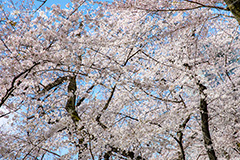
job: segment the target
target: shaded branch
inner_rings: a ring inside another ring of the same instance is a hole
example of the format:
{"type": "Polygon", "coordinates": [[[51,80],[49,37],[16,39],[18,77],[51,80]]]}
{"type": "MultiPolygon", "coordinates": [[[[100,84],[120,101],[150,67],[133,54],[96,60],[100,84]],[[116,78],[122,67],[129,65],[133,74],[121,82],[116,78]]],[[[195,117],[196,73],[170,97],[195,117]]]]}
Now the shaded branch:
{"type": "Polygon", "coordinates": [[[240,0],[224,0],[228,7],[226,8],[229,9],[231,11],[237,21],[238,21],[238,22],[240,26],[240,0]]]}
{"type": "Polygon", "coordinates": [[[137,50],[136,52],[131,55],[131,53],[133,49],[134,48],[131,48],[126,60],[122,66],[126,66],[126,65],[131,58],[135,56],[135,55],[141,51],[141,49],[137,50]]]}
{"type": "Polygon", "coordinates": [[[133,151],[129,151],[123,150],[120,148],[112,146],[108,146],[112,149],[111,150],[105,153],[104,156],[104,160],[109,160],[112,154],[112,152],[114,152],[128,158],[138,160],[144,160],[146,159],[141,156],[136,156],[134,152],[133,151]]]}
{"type": "Polygon", "coordinates": [[[1,40],[6,49],[11,53],[12,53],[12,52],[6,44],[2,38],[1,39],[1,40]]]}
{"type": "Polygon", "coordinates": [[[203,7],[208,8],[213,8],[223,10],[228,10],[226,8],[218,6],[214,6],[203,4],[199,2],[190,0],[183,0],[190,3],[196,4],[203,7]]]}
{"type": "MultiPolygon", "coordinates": [[[[201,125],[203,137],[205,149],[207,150],[207,153],[210,160],[215,160],[217,159],[214,148],[213,147],[212,139],[211,138],[209,129],[209,125],[208,120],[209,122],[208,114],[207,93],[206,95],[205,91],[207,88],[206,86],[201,83],[200,84],[200,80],[197,80],[196,86],[197,85],[199,89],[200,103],[199,107],[200,111],[201,121],[201,125]]],[[[188,69],[191,70],[191,67],[189,68],[190,65],[186,63],[184,66],[188,69]]],[[[197,77],[195,74],[193,77],[197,77]]]]}
{"type": "Polygon", "coordinates": [[[65,108],[70,115],[74,123],[78,122],[80,119],[80,118],[76,110],[75,111],[75,106],[76,98],[75,91],[77,90],[76,81],[76,76],[72,76],[74,77],[70,77],[70,78],[69,82],[70,81],[68,85],[68,94],[70,94],[70,96],[68,100],[67,99],[67,103],[65,107],[65,108]]]}
{"type": "Polygon", "coordinates": [[[149,93],[141,88],[140,88],[143,92],[149,96],[153,97],[154,98],[165,102],[178,103],[182,103],[182,101],[175,100],[160,98],[161,97],[157,97],[149,93]]]}
{"type": "Polygon", "coordinates": [[[177,133],[178,138],[172,135],[171,136],[175,139],[178,144],[180,148],[181,155],[180,158],[181,160],[185,160],[186,158],[185,159],[185,154],[183,144],[183,131],[186,127],[186,125],[189,121],[191,116],[191,113],[179,127],[179,129],[180,129],[177,133]]]}
{"type": "MultiPolygon", "coordinates": [[[[132,117],[128,115],[121,113],[114,113],[122,116],[124,116],[119,120],[117,121],[120,121],[124,118],[128,118],[135,121],[139,122],[139,119],[137,118],[132,117]]],[[[163,127],[161,125],[155,122],[150,121],[149,124],[158,126],[159,127],[163,127]]]]}
{"type": "Polygon", "coordinates": [[[209,126],[209,122],[208,124],[209,119],[208,114],[207,94],[203,93],[205,92],[203,91],[207,89],[204,85],[199,82],[197,84],[199,87],[199,93],[201,98],[200,99],[200,106],[201,124],[202,132],[203,136],[205,149],[207,150],[207,153],[210,160],[215,160],[217,159],[213,146],[212,140],[210,135],[209,126]]]}
{"type": "MultiPolygon", "coordinates": [[[[8,88],[6,93],[5,96],[1,99],[0,108],[4,103],[6,101],[16,88],[15,85],[16,82],[18,78],[19,78],[23,75],[25,74],[24,78],[26,78],[30,71],[35,67],[41,63],[39,62],[35,63],[34,64],[34,65],[28,69],[27,69],[19,74],[13,78],[11,85],[11,86],[9,89],[8,88]]],[[[17,86],[19,86],[22,82],[20,81],[18,81],[17,86]]]]}
{"type": "Polygon", "coordinates": [[[227,10],[226,8],[218,6],[214,6],[208,5],[193,1],[189,0],[184,0],[187,2],[193,3],[199,5],[194,7],[188,8],[181,8],[165,9],[148,9],[137,7],[135,7],[136,9],[148,11],[153,12],[162,12],[177,11],[175,12],[180,11],[184,11],[193,10],[201,8],[211,8],[223,10],[227,10]]]}
{"type": "Polygon", "coordinates": [[[10,111],[4,114],[0,115],[0,119],[1,118],[10,114],[19,110],[21,108],[18,108],[13,111],[10,111]]]}
{"type": "Polygon", "coordinates": [[[81,6],[87,1],[85,0],[83,1],[83,2],[70,13],[67,18],[68,20],[81,6]]]}
{"type": "Polygon", "coordinates": [[[43,0],[37,0],[43,3],[35,10],[33,14],[35,14],[47,1],[48,0],[41,1],[43,0]]]}
{"type": "MultiPolygon", "coordinates": [[[[42,140],[38,142],[38,144],[35,144],[30,141],[31,145],[33,145],[33,146],[43,150],[54,155],[58,157],[62,157],[60,155],[54,152],[39,146],[39,145],[43,140],[42,140]]],[[[17,136],[14,136],[14,138],[18,139],[26,143],[29,143],[29,141],[25,141],[27,140],[21,138],[17,136]]],[[[26,154],[30,154],[30,150],[29,153],[26,154]]]]}
{"type": "Polygon", "coordinates": [[[70,77],[66,76],[64,77],[60,77],[58,78],[53,82],[44,87],[44,89],[40,91],[39,90],[39,94],[42,94],[47,92],[53,88],[61,84],[69,78],[70,77]]]}
{"type": "MultiPolygon", "coordinates": [[[[85,96],[80,99],[78,101],[76,106],[80,106],[83,101],[85,100],[86,96],[85,96]]],[[[95,84],[93,84],[86,92],[86,93],[90,93],[91,91],[95,86],[95,84]]]]}
{"type": "Polygon", "coordinates": [[[226,69],[225,72],[233,87],[234,89],[236,86],[233,82],[228,71],[226,69]]]}
{"type": "Polygon", "coordinates": [[[111,101],[116,88],[116,85],[115,85],[112,90],[111,94],[107,102],[104,107],[101,111],[102,112],[98,114],[96,118],[96,120],[100,126],[104,129],[108,128],[105,126],[107,125],[104,125],[101,121],[100,123],[100,119],[103,113],[103,111],[105,111],[108,107],[111,101]]]}
{"type": "Polygon", "coordinates": [[[179,95],[180,98],[182,103],[183,103],[184,108],[187,108],[186,104],[183,99],[181,95],[179,95]]]}

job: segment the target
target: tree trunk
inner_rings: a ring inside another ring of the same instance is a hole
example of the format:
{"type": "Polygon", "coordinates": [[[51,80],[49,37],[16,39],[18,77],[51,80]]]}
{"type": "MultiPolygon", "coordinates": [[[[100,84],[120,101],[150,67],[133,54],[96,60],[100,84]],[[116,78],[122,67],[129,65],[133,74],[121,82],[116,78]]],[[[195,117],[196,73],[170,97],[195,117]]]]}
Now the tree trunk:
{"type": "Polygon", "coordinates": [[[208,111],[207,106],[208,108],[206,97],[207,99],[207,95],[204,92],[205,89],[208,89],[205,86],[199,83],[198,84],[201,98],[202,97],[204,97],[200,99],[200,106],[201,124],[202,132],[204,141],[204,145],[207,151],[208,156],[210,160],[217,160],[217,158],[214,149],[212,145],[213,144],[212,141],[210,134],[209,128],[208,117],[208,111]]]}
{"type": "Polygon", "coordinates": [[[228,9],[232,12],[239,24],[240,24],[240,0],[224,0],[228,7],[228,9]]]}

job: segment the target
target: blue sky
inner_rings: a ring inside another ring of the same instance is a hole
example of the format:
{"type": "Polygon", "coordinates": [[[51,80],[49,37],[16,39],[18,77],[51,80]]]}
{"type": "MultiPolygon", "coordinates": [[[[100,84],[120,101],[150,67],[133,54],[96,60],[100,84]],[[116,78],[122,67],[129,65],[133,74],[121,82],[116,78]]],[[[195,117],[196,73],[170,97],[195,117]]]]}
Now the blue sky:
{"type": "MultiPolygon", "coordinates": [[[[65,8],[65,6],[67,3],[71,3],[71,1],[69,0],[58,0],[60,1],[52,0],[47,0],[47,1],[44,5],[44,9],[47,5],[47,7],[50,7],[54,4],[60,4],[62,8],[65,8]]],[[[36,0],[35,0],[36,6],[37,7],[41,5],[43,3],[41,2],[40,2],[36,0]]],[[[112,2],[115,0],[97,0],[95,1],[100,1],[105,2],[103,1],[112,2]]]]}
{"type": "MultiPolygon", "coordinates": [[[[60,7],[65,7],[66,4],[71,2],[69,1],[71,0],[58,0],[60,1],[52,0],[47,0],[47,1],[44,5],[44,9],[47,5],[47,7],[50,7],[54,4],[59,4],[62,6],[60,7]]],[[[36,3],[36,7],[40,6],[40,5],[43,3],[36,0],[35,3],[36,3]]]]}

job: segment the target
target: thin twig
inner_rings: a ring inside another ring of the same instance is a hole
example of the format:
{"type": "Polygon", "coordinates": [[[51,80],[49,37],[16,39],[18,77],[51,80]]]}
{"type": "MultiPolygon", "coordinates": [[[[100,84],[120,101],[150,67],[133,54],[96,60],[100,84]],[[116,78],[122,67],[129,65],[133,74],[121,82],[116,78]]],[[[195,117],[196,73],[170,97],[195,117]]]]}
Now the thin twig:
{"type": "Polygon", "coordinates": [[[46,0],[44,1],[39,1],[43,3],[32,13],[34,14],[48,1],[46,0]]]}
{"type": "Polygon", "coordinates": [[[183,0],[190,3],[193,3],[199,5],[203,7],[209,8],[213,8],[223,10],[228,11],[228,9],[223,7],[215,6],[214,6],[203,4],[199,2],[188,0],[183,0]]]}
{"type": "Polygon", "coordinates": [[[165,99],[163,98],[157,97],[149,93],[141,88],[140,88],[143,92],[149,96],[153,97],[154,98],[165,102],[178,103],[182,103],[182,101],[178,101],[169,99],[165,99]]]}

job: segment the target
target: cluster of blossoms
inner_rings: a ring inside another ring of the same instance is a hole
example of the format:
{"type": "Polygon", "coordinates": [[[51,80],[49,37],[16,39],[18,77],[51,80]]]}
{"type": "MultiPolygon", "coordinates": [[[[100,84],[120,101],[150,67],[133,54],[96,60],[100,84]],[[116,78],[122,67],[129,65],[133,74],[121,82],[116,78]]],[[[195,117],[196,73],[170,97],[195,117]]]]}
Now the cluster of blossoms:
{"type": "Polygon", "coordinates": [[[55,4],[45,9],[41,6],[34,10],[34,2],[18,4],[11,3],[6,10],[7,3],[3,3],[0,9],[1,18],[0,73],[0,119],[7,118],[8,122],[0,128],[0,157],[4,159],[123,159],[215,159],[219,158],[232,159],[240,157],[240,106],[239,25],[237,21],[237,13],[232,16],[230,11],[234,12],[236,8],[231,8],[230,2],[226,0],[229,10],[223,1],[209,0],[141,0],[137,1],[129,0],[109,2],[78,0],[74,0],[63,7],[55,4]]]}

